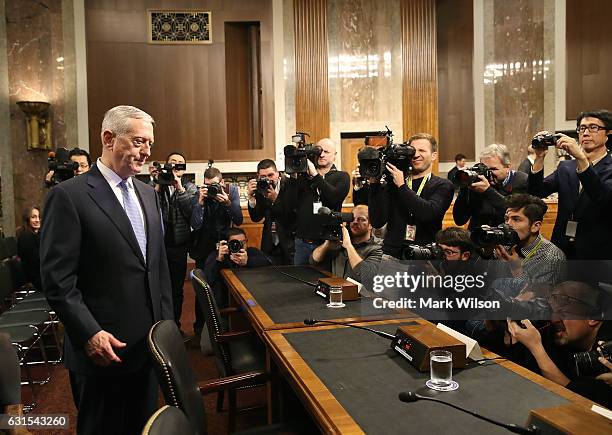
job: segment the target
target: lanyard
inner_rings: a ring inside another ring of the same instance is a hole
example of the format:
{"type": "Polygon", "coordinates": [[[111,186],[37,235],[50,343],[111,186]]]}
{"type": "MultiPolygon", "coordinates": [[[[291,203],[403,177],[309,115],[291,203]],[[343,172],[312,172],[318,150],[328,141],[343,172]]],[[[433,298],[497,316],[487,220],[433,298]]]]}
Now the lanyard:
{"type": "Polygon", "coordinates": [[[542,243],[542,238],[540,238],[540,239],[538,242],[529,252],[525,257],[522,262],[522,264],[523,264],[533,256],[541,245],[542,243]]]}
{"type": "MultiPolygon", "coordinates": [[[[420,196],[425,185],[431,178],[432,173],[429,173],[426,178],[422,181],[416,193],[416,195],[420,197],[420,196]]],[[[412,179],[411,177],[408,181],[408,186],[412,191],[412,179]]]]}

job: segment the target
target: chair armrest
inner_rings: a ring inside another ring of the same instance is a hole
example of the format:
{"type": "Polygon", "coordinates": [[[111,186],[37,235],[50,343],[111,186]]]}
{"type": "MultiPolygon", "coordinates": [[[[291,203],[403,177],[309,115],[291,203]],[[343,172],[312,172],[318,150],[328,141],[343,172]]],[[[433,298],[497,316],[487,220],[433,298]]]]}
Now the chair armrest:
{"type": "Polygon", "coordinates": [[[220,309],[219,312],[222,316],[227,316],[235,314],[240,312],[239,308],[237,307],[227,307],[229,308],[220,309]]]}
{"type": "Polygon", "coordinates": [[[226,343],[232,341],[252,337],[255,331],[249,330],[245,331],[227,332],[217,335],[217,341],[222,343],[226,343]]]}
{"type": "Polygon", "coordinates": [[[201,394],[203,395],[228,389],[232,389],[255,384],[264,383],[270,379],[270,373],[262,371],[252,371],[241,374],[205,381],[198,383],[198,388],[201,394]]]}

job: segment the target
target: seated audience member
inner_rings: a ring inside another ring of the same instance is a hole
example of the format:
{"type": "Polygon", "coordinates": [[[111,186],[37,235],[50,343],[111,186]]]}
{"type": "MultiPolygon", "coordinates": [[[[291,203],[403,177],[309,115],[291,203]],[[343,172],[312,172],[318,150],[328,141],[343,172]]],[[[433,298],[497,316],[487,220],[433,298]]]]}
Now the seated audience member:
{"type": "Polygon", "coordinates": [[[549,283],[554,286],[562,277],[565,257],[562,251],[540,234],[543,219],[547,209],[546,203],[539,198],[526,194],[515,194],[508,198],[505,219],[506,223],[518,233],[519,243],[508,251],[506,247],[500,246],[495,247],[496,257],[506,263],[513,278],[508,279],[502,278],[497,280],[494,284],[495,288],[508,297],[516,296],[525,285],[535,283],[549,283]]]}
{"type": "Polygon", "coordinates": [[[17,238],[17,242],[18,254],[20,258],[28,281],[32,283],[37,290],[42,291],[40,268],[40,235],[41,221],[40,208],[35,206],[25,208],[22,217],[22,225],[17,238]]]}
{"type": "Polygon", "coordinates": [[[272,264],[266,255],[258,249],[253,247],[247,247],[247,237],[245,232],[240,228],[231,228],[227,230],[227,239],[219,241],[218,250],[210,253],[206,261],[204,268],[205,277],[213,292],[219,308],[226,308],[228,305],[228,292],[220,273],[221,270],[229,268],[246,268],[266,266],[272,264]],[[235,253],[230,250],[236,242],[240,244],[239,248],[235,253]]]}
{"type": "Polygon", "coordinates": [[[455,162],[455,166],[449,171],[447,175],[447,179],[452,182],[457,189],[459,186],[457,180],[456,181],[457,172],[461,169],[465,168],[466,164],[466,157],[463,153],[459,153],[454,157],[455,162]]]}
{"type": "MultiPolygon", "coordinates": [[[[534,327],[529,320],[522,320],[522,326],[516,322],[508,321],[508,328],[513,340],[523,344],[535,359],[540,374],[550,380],[609,408],[612,406],[612,391],[604,379],[598,379],[585,365],[575,364],[575,353],[595,351],[602,341],[607,343],[612,337],[608,325],[603,319],[600,302],[601,292],[581,282],[568,281],[556,286],[549,297],[549,302],[553,312],[551,328],[552,338],[550,343],[543,341],[540,331],[534,327]]],[[[596,373],[605,373],[606,367],[595,359],[587,366],[592,366],[596,373]]]]}
{"type": "MultiPolygon", "coordinates": [[[[606,146],[608,136],[612,131],[612,113],[606,110],[579,113],[577,120],[577,130],[579,142],[568,136],[561,134],[555,144],[556,148],[568,152],[575,160],[561,161],[554,172],[544,179],[544,158],[548,148],[535,149],[536,155],[529,177],[529,193],[542,198],[558,191],[558,211],[551,241],[561,249],[570,260],[612,260],[612,228],[609,211],[612,207],[612,158],[608,153],[606,146]]],[[[536,134],[536,138],[549,133],[544,131],[536,134]]]]}
{"type": "Polygon", "coordinates": [[[480,162],[487,166],[492,176],[491,180],[480,174],[479,180],[468,186],[460,187],[453,209],[453,217],[456,225],[464,225],[469,219],[469,229],[472,230],[483,225],[496,226],[504,222],[504,215],[506,208],[506,199],[510,194],[527,193],[527,177],[525,173],[514,171],[511,164],[510,153],[505,145],[497,144],[491,144],[480,155],[480,162]]]}
{"type": "Polygon", "coordinates": [[[350,231],[343,224],[342,229],[343,238],[342,242],[332,241],[327,240],[313,251],[310,258],[310,264],[322,264],[334,275],[345,278],[350,277],[358,281],[361,279],[357,266],[363,261],[380,262],[382,258],[382,241],[373,235],[368,213],[368,207],[364,205],[358,205],[353,210],[354,219],[350,224],[350,231]]]}

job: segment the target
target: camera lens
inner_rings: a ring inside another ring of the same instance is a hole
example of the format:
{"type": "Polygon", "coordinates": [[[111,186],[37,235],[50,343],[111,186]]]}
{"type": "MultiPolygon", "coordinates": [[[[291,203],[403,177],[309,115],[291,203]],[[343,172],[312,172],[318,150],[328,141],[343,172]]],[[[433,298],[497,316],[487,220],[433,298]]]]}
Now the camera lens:
{"type": "Polygon", "coordinates": [[[242,242],[238,240],[234,239],[229,241],[228,244],[229,251],[232,253],[238,253],[242,248],[242,242]]]}

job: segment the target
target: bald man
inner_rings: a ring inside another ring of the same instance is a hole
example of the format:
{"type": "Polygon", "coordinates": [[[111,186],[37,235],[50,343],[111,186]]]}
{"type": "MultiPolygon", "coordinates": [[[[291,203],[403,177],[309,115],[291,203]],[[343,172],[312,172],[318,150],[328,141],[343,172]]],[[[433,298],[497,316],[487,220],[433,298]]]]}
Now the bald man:
{"type": "Polygon", "coordinates": [[[322,151],[315,165],[308,159],[308,170],[306,174],[299,174],[297,178],[291,178],[289,184],[291,191],[286,206],[297,214],[297,229],[296,234],[294,264],[299,265],[308,264],[310,256],[316,247],[324,241],[320,239],[320,230],[313,225],[313,216],[321,206],[326,207],[334,211],[340,211],[344,200],[349,192],[350,177],[348,173],[337,170],[334,164],[336,155],[336,145],[330,138],[323,138],[316,143],[322,151]]]}

